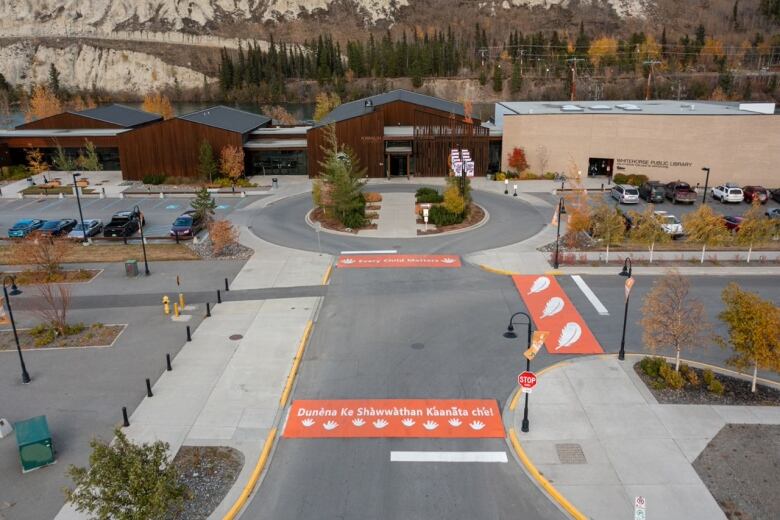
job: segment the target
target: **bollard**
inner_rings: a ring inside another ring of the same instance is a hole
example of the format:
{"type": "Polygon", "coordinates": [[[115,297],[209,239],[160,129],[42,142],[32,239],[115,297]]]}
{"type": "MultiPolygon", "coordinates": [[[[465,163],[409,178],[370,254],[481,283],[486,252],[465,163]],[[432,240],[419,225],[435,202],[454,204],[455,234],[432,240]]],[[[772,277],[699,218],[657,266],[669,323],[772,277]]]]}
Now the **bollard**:
{"type": "Polygon", "coordinates": [[[190,326],[186,326],[187,343],[192,341],[191,334],[190,326]]]}
{"type": "Polygon", "coordinates": [[[123,427],[129,427],[130,425],[129,421],[126,407],[122,406],[123,423],[123,427]]]}
{"type": "Polygon", "coordinates": [[[185,301],[183,293],[179,293],[179,305],[180,309],[184,309],[185,305],[185,301]]]}
{"type": "Polygon", "coordinates": [[[208,302],[206,302],[206,317],[211,317],[210,303],[208,302]]]}
{"type": "Polygon", "coordinates": [[[164,308],[164,313],[166,316],[170,315],[170,308],[169,297],[166,295],[164,295],[162,301],[164,308]]]}
{"type": "Polygon", "coordinates": [[[179,317],[179,307],[177,302],[174,302],[173,307],[174,311],[174,315],[175,317],[179,317]]]}
{"type": "Polygon", "coordinates": [[[225,291],[228,292],[229,290],[228,278],[226,278],[224,279],[225,287],[225,291]]]}
{"type": "Polygon", "coordinates": [[[562,181],[561,184],[561,190],[564,190],[564,187],[565,181],[562,181]]]}
{"type": "Polygon", "coordinates": [[[175,241],[177,245],[179,242],[179,235],[177,231],[174,231],[175,241]]]}
{"type": "Polygon", "coordinates": [[[604,190],[604,183],[601,183],[601,192],[605,191],[604,190]]]}
{"type": "Polygon", "coordinates": [[[160,192],[159,194],[159,198],[162,199],[166,198],[164,196],[164,192],[160,192]]]}
{"type": "Polygon", "coordinates": [[[217,290],[217,304],[222,303],[221,294],[220,290],[217,290]]]}
{"type": "Polygon", "coordinates": [[[147,397],[153,397],[153,393],[152,392],[150,379],[147,378],[145,381],[146,381],[147,395],[147,397]]]}
{"type": "Polygon", "coordinates": [[[171,361],[170,354],[168,353],[166,353],[166,365],[167,371],[172,371],[171,361]]]}

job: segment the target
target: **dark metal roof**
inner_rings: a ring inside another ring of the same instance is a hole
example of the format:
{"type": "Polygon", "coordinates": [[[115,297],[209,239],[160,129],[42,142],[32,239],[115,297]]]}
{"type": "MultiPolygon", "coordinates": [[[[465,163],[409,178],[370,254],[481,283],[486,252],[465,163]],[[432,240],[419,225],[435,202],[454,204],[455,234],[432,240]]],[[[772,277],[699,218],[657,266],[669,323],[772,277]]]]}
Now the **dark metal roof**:
{"type": "Polygon", "coordinates": [[[462,104],[401,89],[392,91],[364,98],[340,105],[324,117],[316,126],[321,126],[349,119],[370,113],[372,109],[366,105],[367,100],[371,102],[371,106],[375,107],[396,101],[401,101],[461,116],[465,116],[462,104]]]}
{"type": "Polygon", "coordinates": [[[224,106],[216,106],[177,117],[181,119],[237,133],[245,134],[259,127],[269,123],[271,119],[263,115],[224,106]]]}
{"type": "Polygon", "coordinates": [[[155,121],[163,120],[161,115],[147,112],[119,104],[112,104],[72,113],[77,115],[93,119],[118,125],[127,128],[133,127],[155,121]]]}

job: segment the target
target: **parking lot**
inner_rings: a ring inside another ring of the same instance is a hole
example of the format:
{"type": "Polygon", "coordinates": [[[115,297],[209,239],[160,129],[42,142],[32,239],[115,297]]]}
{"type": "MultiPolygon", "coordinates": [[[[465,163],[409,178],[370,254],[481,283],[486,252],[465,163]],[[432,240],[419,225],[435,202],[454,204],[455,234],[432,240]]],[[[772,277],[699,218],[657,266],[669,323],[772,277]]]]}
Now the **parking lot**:
{"type": "MultiPolygon", "coordinates": [[[[90,198],[81,200],[84,219],[102,219],[105,225],[113,214],[119,211],[128,210],[138,205],[144,214],[146,222],[144,232],[147,237],[167,236],[172,223],[177,216],[190,208],[190,198],[169,198],[163,199],[147,197],[148,198],[108,198],[102,199],[90,198]]],[[[69,218],[80,219],[76,199],[71,197],[62,199],[52,198],[28,199],[0,199],[0,236],[7,237],[8,230],[17,220],[37,218],[47,220],[69,218]]],[[[261,197],[253,196],[244,198],[232,197],[215,199],[217,203],[216,216],[220,218],[239,208],[251,203],[261,197]]]]}

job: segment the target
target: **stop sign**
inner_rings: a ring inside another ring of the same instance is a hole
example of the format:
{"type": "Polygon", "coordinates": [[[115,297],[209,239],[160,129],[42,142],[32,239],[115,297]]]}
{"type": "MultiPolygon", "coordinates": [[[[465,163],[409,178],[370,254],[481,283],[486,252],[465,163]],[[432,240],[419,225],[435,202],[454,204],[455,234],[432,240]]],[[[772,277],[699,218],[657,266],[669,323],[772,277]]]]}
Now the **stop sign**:
{"type": "Polygon", "coordinates": [[[523,392],[530,393],[532,389],[536,386],[537,382],[537,378],[535,374],[529,371],[526,371],[518,375],[518,383],[521,387],[523,392]]]}

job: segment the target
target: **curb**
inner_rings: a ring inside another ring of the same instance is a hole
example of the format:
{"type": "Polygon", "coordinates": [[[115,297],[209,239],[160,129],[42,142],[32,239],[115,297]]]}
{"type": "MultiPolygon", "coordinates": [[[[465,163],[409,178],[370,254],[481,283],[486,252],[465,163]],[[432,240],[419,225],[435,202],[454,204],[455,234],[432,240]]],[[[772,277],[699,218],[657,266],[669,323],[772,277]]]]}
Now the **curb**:
{"type": "Polygon", "coordinates": [[[303,356],[304,350],[313,325],[312,320],[308,320],[307,324],[300,342],[298,350],[293,360],[293,363],[280,399],[280,408],[284,408],[291,392],[293,383],[303,356]]]}
{"type": "Polygon", "coordinates": [[[511,271],[494,268],[489,266],[485,264],[477,264],[483,270],[494,274],[510,276],[519,275],[520,273],[513,272],[511,271]]]}
{"type": "Polygon", "coordinates": [[[329,264],[327,269],[324,275],[322,280],[321,285],[328,285],[329,283],[330,277],[332,272],[333,264],[331,264],[333,263],[329,264]]]}
{"type": "Polygon", "coordinates": [[[275,427],[270,430],[265,442],[257,463],[248,481],[239,497],[223,518],[223,520],[231,520],[235,519],[239,511],[243,508],[256,485],[268,459],[277,433],[277,428],[275,427]]]}

